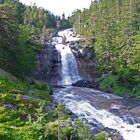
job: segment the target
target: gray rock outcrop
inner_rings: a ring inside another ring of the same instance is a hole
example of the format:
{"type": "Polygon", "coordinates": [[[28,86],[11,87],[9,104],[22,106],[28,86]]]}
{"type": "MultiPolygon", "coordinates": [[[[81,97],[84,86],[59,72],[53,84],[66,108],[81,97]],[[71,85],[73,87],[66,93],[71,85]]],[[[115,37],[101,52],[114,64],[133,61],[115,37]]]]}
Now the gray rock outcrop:
{"type": "Polygon", "coordinates": [[[49,83],[54,84],[56,84],[56,81],[60,78],[60,74],[59,70],[61,66],[60,67],[61,60],[60,56],[58,52],[55,48],[55,46],[50,43],[46,43],[44,46],[44,48],[39,52],[38,53],[36,57],[36,63],[35,78],[38,80],[47,81],[45,82],[49,81],[49,83]]]}
{"type": "Polygon", "coordinates": [[[82,78],[83,79],[89,80],[93,80],[93,79],[95,75],[95,65],[96,65],[94,60],[95,54],[92,48],[87,47],[84,45],[82,45],[78,42],[72,42],[70,45],[71,48],[74,54],[77,59],[77,62],[79,70],[80,75],[82,78]]]}

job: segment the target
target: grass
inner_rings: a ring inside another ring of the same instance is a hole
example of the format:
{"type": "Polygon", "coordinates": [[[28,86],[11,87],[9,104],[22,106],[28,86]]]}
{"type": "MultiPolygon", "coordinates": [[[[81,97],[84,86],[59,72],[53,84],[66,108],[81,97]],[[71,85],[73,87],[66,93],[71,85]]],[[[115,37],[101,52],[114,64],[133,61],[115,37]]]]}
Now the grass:
{"type": "Polygon", "coordinates": [[[107,92],[114,93],[120,96],[128,95],[136,98],[140,98],[140,84],[132,84],[128,83],[126,84],[120,81],[118,76],[116,75],[108,75],[110,76],[105,76],[100,84],[100,89],[107,92]]]}

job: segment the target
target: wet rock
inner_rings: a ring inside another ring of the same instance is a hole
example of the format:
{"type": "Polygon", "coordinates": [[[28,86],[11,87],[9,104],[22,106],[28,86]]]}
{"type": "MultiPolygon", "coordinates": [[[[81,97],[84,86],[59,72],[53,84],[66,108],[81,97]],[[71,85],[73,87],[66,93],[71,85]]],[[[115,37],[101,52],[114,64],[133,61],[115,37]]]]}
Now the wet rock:
{"type": "Polygon", "coordinates": [[[137,128],[140,128],[140,125],[138,125],[137,128]]]}
{"type": "Polygon", "coordinates": [[[65,108],[65,112],[70,115],[73,115],[72,111],[68,109],[65,108]]]}
{"type": "Polygon", "coordinates": [[[87,80],[81,80],[77,81],[78,82],[71,84],[74,86],[82,87],[86,87],[90,82],[87,80]]]}
{"type": "MultiPolygon", "coordinates": [[[[136,115],[139,119],[140,115],[140,105],[138,105],[134,104],[137,106],[134,107],[133,105],[133,108],[129,109],[129,111],[132,115],[133,113],[135,117],[136,115]]],[[[140,103],[140,101],[137,102],[140,103]]]]}
{"type": "Polygon", "coordinates": [[[74,45],[70,45],[71,48],[77,60],[77,64],[79,71],[80,74],[83,79],[85,79],[92,80],[93,78],[94,76],[95,78],[95,68],[96,64],[94,60],[95,54],[93,50],[93,49],[82,44],[75,43],[74,45]]]}
{"type": "Polygon", "coordinates": [[[111,134],[113,134],[117,132],[115,129],[110,128],[106,127],[105,130],[107,132],[111,134]]]}
{"type": "Polygon", "coordinates": [[[95,119],[93,119],[93,122],[88,123],[94,127],[96,127],[100,129],[104,129],[105,127],[95,119]]]}
{"type": "Polygon", "coordinates": [[[95,127],[93,128],[92,128],[90,132],[91,132],[91,134],[95,135],[101,132],[101,130],[99,128],[95,127]]]}
{"type": "Polygon", "coordinates": [[[52,104],[53,111],[56,107],[57,108],[58,103],[57,102],[53,100],[53,106],[52,104]]]}
{"type": "Polygon", "coordinates": [[[91,129],[96,128],[99,130],[104,130],[104,126],[100,123],[91,122],[87,122],[87,123],[90,127],[91,129]]]}
{"type": "Polygon", "coordinates": [[[140,100],[134,98],[127,95],[126,94],[123,98],[122,102],[124,106],[127,106],[127,109],[131,110],[135,112],[136,111],[137,112],[139,107],[140,110],[140,100]]]}
{"type": "Polygon", "coordinates": [[[71,48],[75,50],[76,51],[78,51],[74,53],[77,53],[78,56],[84,58],[88,60],[93,59],[95,55],[93,49],[90,48],[85,46],[85,45],[76,44],[74,45],[75,46],[71,45],[71,48]]]}
{"type": "Polygon", "coordinates": [[[57,32],[53,32],[51,36],[54,37],[55,37],[59,34],[57,32]]]}
{"type": "Polygon", "coordinates": [[[86,123],[88,124],[88,120],[86,118],[82,118],[81,120],[86,123]]]}
{"type": "Polygon", "coordinates": [[[113,135],[112,134],[111,140],[124,140],[124,139],[117,130],[113,135]]]}
{"type": "Polygon", "coordinates": [[[94,126],[100,128],[100,129],[104,129],[104,126],[100,123],[94,123],[94,126]]]}
{"type": "Polygon", "coordinates": [[[119,109],[113,108],[112,109],[111,107],[110,112],[115,113],[119,113],[119,109]]]}
{"type": "Polygon", "coordinates": [[[45,112],[53,112],[53,110],[54,110],[52,106],[45,106],[44,109],[45,112]]]}
{"type": "Polygon", "coordinates": [[[80,113],[80,115],[78,116],[84,117],[86,115],[84,113],[80,113]]]}
{"type": "Polygon", "coordinates": [[[112,105],[110,111],[111,112],[116,114],[120,113],[119,112],[120,107],[116,105],[112,105]]]}
{"type": "Polygon", "coordinates": [[[61,64],[60,66],[61,60],[61,58],[59,53],[55,48],[55,46],[50,43],[46,43],[42,49],[42,50],[37,53],[36,58],[36,68],[34,73],[35,79],[43,81],[47,81],[48,83],[48,79],[50,84],[57,84],[57,82],[60,77],[60,70],[61,64]]]}
{"type": "Polygon", "coordinates": [[[140,123],[140,115],[138,118],[137,116],[134,120],[135,123],[140,123]]]}
{"type": "Polygon", "coordinates": [[[135,122],[134,118],[129,114],[128,115],[124,115],[123,117],[123,121],[129,124],[134,124],[135,122]]]}
{"type": "Polygon", "coordinates": [[[91,116],[91,113],[90,112],[86,112],[87,117],[88,116],[91,116]]]}
{"type": "Polygon", "coordinates": [[[116,130],[111,128],[106,127],[104,130],[112,136],[108,137],[110,138],[106,140],[124,140],[124,139],[119,132],[119,131],[116,130]]]}
{"type": "Polygon", "coordinates": [[[69,115],[69,120],[73,121],[77,119],[78,118],[77,115],[73,114],[71,115],[69,115]]]}
{"type": "Polygon", "coordinates": [[[99,84],[94,81],[84,80],[85,79],[81,80],[80,80],[75,83],[72,84],[72,86],[82,87],[93,88],[98,88],[99,84]]]}
{"type": "Polygon", "coordinates": [[[3,105],[5,106],[5,107],[11,110],[17,110],[17,107],[16,106],[11,104],[12,103],[8,103],[3,105]]]}
{"type": "Polygon", "coordinates": [[[90,126],[95,127],[95,124],[92,122],[88,122],[88,126],[89,124],[90,126]]]}

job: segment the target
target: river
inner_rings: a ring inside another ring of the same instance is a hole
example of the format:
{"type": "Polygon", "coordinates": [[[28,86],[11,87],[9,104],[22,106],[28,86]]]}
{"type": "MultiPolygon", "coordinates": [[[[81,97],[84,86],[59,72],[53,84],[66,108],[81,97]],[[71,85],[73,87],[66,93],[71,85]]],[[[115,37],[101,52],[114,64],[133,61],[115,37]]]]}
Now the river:
{"type": "Polygon", "coordinates": [[[76,59],[71,50],[70,45],[69,47],[69,42],[73,41],[77,41],[81,38],[74,36],[73,37],[73,33],[72,29],[62,31],[58,32],[58,36],[52,38],[52,42],[55,46],[61,57],[61,80],[59,80],[57,84],[60,85],[64,86],[64,88],[54,88],[54,93],[53,97],[56,102],[62,102],[62,104],[64,104],[66,108],[75,114],[85,123],[89,126],[91,130],[96,128],[94,127],[96,126],[101,129],[106,128],[108,128],[113,130],[117,130],[120,134],[125,140],[140,140],[140,101],[138,100],[132,99],[128,97],[121,97],[100,91],[94,89],[79,87],[77,87],[69,86],[73,83],[83,78],[81,77],[80,77],[76,59]]]}

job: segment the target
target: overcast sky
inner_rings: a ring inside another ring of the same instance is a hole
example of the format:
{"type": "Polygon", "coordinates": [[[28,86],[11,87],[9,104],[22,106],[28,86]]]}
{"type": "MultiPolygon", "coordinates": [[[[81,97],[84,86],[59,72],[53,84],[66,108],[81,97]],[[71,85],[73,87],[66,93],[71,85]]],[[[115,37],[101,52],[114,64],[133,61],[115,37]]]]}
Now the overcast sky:
{"type": "Polygon", "coordinates": [[[48,10],[57,15],[62,15],[64,12],[66,16],[72,15],[71,14],[72,12],[77,9],[81,9],[82,10],[84,8],[88,8],[91,2],[91,0],[20,0],[21,2],[26,4],[29,5],[32,3],[33,5],[35,2],[37,6],[42,7],[48,10]]]}

